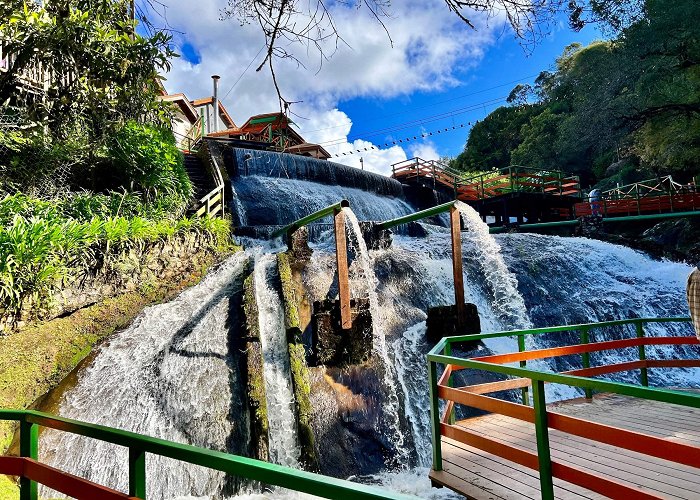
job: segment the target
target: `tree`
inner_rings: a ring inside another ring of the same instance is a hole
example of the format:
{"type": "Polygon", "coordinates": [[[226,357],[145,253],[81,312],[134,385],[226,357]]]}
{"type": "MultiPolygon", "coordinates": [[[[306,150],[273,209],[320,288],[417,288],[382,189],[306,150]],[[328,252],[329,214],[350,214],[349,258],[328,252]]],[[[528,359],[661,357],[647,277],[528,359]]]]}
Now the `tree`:
{"type": "Polygon", "coordinates": [[[683,181],[700,172],[700,37],[700,27],[695,20],[700,16],[700,3],[693,0],[649,0],[644,4],[643,17],[625,28],[612,40],[583,47],[577,44],[567,47],[557,60],[555,70],[542,72],[531,89],[519,85],[511,93],[510,101],[518,106],[497,109],[481,123],[488,124],[488,136],[482,127],[473,127],[464,153],[459,156],[469,165],[492,161],[496,158],[510,158],[512,162],[533,166],[558,168],[579,173],[586,182],[594,183],[611,176],[623,182],[658,175],[674,174],[683,181]],[[506,136],[514,137],[511,125],[504,116],[521,125],[517,140],[509,144],[499,138],[506,136]],[[535,109],[523,123],[519,110],[528,107],[535,109]],[[536,106],[527,104],[534,96],[536,106]]]}
{"type": "Polygon", "coordinates": [[[146,39],[135,32],[135,23],[129,15],[129,0],[46,0],[40,4],[15,0],[3,5],[3,16],[0,22],[0,36],[6,51],[14,56],[7,72],[0,73],[0,101],[26,110],[29,119],[42,126],[46,125],[55,137],[67,137],[77,128],[87,131],[91,137],[100,137],[129,119],[158,121],[164,119],[163,108],[156,98],[159,88],[159,71],[169,70],[169,60],[174,54],[169,47],[169,36],[159,31],[146,39]],[[48,86],[40,89],[31,89],[19,84],[21,77],[28,69],[39,66],[48,76],[48,86]]]}

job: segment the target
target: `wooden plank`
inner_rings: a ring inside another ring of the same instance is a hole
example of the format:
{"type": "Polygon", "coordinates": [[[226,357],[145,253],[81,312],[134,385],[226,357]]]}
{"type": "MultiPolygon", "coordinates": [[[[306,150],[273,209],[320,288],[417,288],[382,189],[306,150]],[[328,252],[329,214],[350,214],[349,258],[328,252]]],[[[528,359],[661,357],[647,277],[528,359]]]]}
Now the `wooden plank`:
{"type": "Polygon", "coordinates": [[[475,485],[459,477],[444,471],[438,471],[430,470],[429,477],[434,483],[451,489],[463,495],[470,500],[510,500],[510,498],[505,499],[495,494],[483,489],[480,485],[475,485]]]}
{"type": "MultiPolygon", "coordinates": [[[[540,498],[539,491],[539,478],[536,471],[520,466],[501,457],[486,453],[462,443],[444,437],[442,441],[443,459],[465,469],[462,474],[469,474],[472,470],[474,464],[499,474],[494,480],[513,490],[520,491],[527,496],[533,498],[540,498]]],[[[591,499],[605,498],[600,495],[573,484],[555,478],[555,497],[562,500],[570,500],[586,498],[591,499]]]]}
{"type": "MultiPolygon", "coordinates": [[[[660,478],[648,472],[646,468],[636,467],[629,467],[619,460],[608,460],[603,458],[598,454],[589,453],[573,446],[564,434],[564,440],[550,439],[550,447],[554,463],[558,463],[568,467],[579,467],[593,474],[602,475],[616,481],[621,481],[634,487],[643,489],[647,493],[655,495],[660,494],[685,499],[695,486],[676,479],[672,482],[662,483],[660,478]]],[[[479,433],[499,442],[514,443],[526,450],[536,450],[536,440],[534,434],[534,425],[531,431],[523,428],[518,421],[510,419],[515,423],[508,425],[494,420],[482,419],[477,427],[472,428],[471,432],[479,433]]],[[[627,452],[618,448],[621,457],[627,452]]],[[[592,489],[592,485],[585,484],[592,489]]]]}
{"type": "Polygon", "coordinates": [[[461,329],[466,325],[466,311],[464,295],[464,289],[462,259],[461,236],[461,216],[458,208],[453,205],[450,209],[451,232],[453,275],[458,328],[461,329]]]}
{"type": "Polygon", "coordinates": [[[458,457],[454,456],[450,456],[451,460],[447,459],[443,456],[443,470],[460,477],[471,484],[478,485],[484,490],[503,498],[517,498],[531,500],[539,499],[539,490],[529,487],[525,484],[513,481],[504,481],[503,476],[486,467],[475,463],[462,460],[458,457]]]}
{"type": "Polygon", "coordinates": [[[347,248],[345,225],[345,217],[342,209],[336,212],[334,216],[334,223],[336,246],[336,258],[338,278],[341,325],[342,329],[350,329],[352,326],[352,321],[350,305],[349,270],[348,271],[347,248]]]}

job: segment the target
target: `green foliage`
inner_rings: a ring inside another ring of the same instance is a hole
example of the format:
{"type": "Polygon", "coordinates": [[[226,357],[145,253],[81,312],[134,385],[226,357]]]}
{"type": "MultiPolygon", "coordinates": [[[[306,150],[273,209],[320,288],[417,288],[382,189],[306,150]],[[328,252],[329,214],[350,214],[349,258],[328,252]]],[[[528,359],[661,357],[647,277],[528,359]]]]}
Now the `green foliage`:
{"type": "Polygon", "coordinates": [[[159,206],[136,205],[133,195],[108,195],[96,195],[94,200],[88,200],[86,195],[79,195],[56,202],[43,201],[20,194],[6,197],[0,201],[0,304],[7,313],[15,315],[29,304],[37,312],[46,308],[48,298],[64,277],[82,272],[94,263],[96,253],[106,257],[109,249],[122,251],[134,246],[169,238],[182,233],[195,231],[210,235],[213,248],[224,250],[229,246],[230,223],[222,219],[205,218],[179,219],[170,217],[162,210],[170,204],[166,202],[159,206]]]}
{"type": "Polygon", "coordinates": [[[615,39],[582,47],[578,44],[569,45],[557,60],[556,71],[541,73],[533,87],[516,87],[511,94],[511,101],[518,105],[497,109],[473,128],[464,151],[455,161],[462,169],[503,167],[506,161],[534,167],[556,168],[581,174],[583,182],[592,184],[614,178],[611,182],[671,174],[685,181],[700,172],[700,76],[700,25],[696,21],[700,15],[700,3],[694,0],[647,0],[642,6],[621,0],[610,2],[595,2],[596,15],[606,19],[616,29],[620,29],[615,39]],[[537,99],[536,104],[527,104],[532,95],[537,99]]]}
{"type": "Polygon", "coordinates": [[[148,38],[138,35],[128,15],[128,0],[110,0],[97,2],[80,0],[48,0],[41,2],[25,2],[16,0],[4,4],[0,21],[0,37],[6,41],[6,51],[15,56],[9,70],[0,74],[0,102],[7,102],[24,110],[39,127],[47,126],[55,137],[66,138],[73,134],[76,128],[85,127],[91,139],[104,136],[129,119],[165,122],[166,108],[157,100],[159,71],[169,71],[169,58],[175,55],[169,47],[170,36],[158,31],[148,38]],[[48,85],[39,87],[36,92],[29,92],[24,85],[18,85],[22,73],[39,65],[49,74],[48,85]]]}
{"type": "Polygon", "coordinates": [[[127,182],[131,183],[131,190],[136,189],[152,195],[160,194],[165,195],[178,195],[186,199],[192,195],[192,186],[184,167],[184,159],[182,153],[177,148],[173,134],[164,128],[159,128],[130,121],[115,135],[109,146],[110,157],[114,158],[114,166],[121,176],[123,185],[127,182]]]}

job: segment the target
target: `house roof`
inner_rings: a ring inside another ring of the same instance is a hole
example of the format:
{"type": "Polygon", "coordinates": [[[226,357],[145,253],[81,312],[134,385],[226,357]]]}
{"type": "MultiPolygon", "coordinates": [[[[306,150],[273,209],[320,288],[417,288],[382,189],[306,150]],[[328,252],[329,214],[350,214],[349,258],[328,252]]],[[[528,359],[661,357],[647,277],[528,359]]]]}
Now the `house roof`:
{"type": "MultiPolygon", "coordinates": [[[[220,114],[224,116],[224,124],[228,128],[236,128],[235,123],[232,118],[227,111],[223,104],[219,99],[219,110],[220,114]]],[[[213,104],[213,97],[209,97],[192,100],[191,104],[196,108],[201,106],[213,104]]]]}
{"type": "Polygon", "coordinates": [[[198,117],[198,113],[183,93],[178,93],[176,94],[164,94],[158,98],[166,102],[171,102],[177,105],[186,117],[187,117],[191,124],[195,123],[198,117]]]}
{"type": "Polygon", "coordinates": [[[315,151],[319,153],[326,158],[330,158],[331,154],[320,145],[311,143],[305,143],[304,143],[286,148],[286,152],[291,153],[302,153],[311,151],[315,151]]]}

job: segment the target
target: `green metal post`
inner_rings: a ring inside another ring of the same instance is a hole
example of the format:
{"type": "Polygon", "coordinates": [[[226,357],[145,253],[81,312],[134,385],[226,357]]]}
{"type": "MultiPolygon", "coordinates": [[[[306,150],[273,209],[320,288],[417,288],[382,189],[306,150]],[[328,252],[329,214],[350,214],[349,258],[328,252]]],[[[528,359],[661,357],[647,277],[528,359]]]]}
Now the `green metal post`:
{"type": "MultiPolygon", "coordinates": [[[[529,406],[529,392],[528,387],[523,387],[521,391],[522,393],[522,404],[528,406],[529,406]]],[[[524,334],[520,334],[522,335],[518,335],[518,344],[519,352],[525,352],[525,341],[524,334]]],[[[524,360],[519,362],[521,368],[526,368],[527,362],[524,360]]]]}
{"type": "Polygon", "coordinates": [[[135,497],[142,499],[146,499],[146,453],[142,450],[134,448],[129,448],[129,495],[135,497]]]}
{"type": "MultiPolygon", "coordinates": [[[[638,338],[644,338],[645,334],[642,321],[639,319],[636,323],[636,333],[638,338]]],[[[648,385],[648,371],[646,367],[642,367],[641,370],[641,385],[647,387],[648,385]]],[[[641,362],[646,360],[645,346],[640,344],[639,349],[639,358],[641,362]]]]}
{"type": "Polygon", "coordinates": [[[433,470],[438,471],[442,470],[441,434],[439,404],[437,389],[438,376],[437,375],[437,364],[430,361],[428,363],[429,379],[430,401],[432,438],[433,460],[433,470]]]}
{"type": "Polygon", "coordinates": [[[514,180],[512,167],[509,167],[508,170],[510,178],[510,192],[513,192],[514,190],[514,180]]]}
{"type": "Polygon", "coordinates": [[[554,500],[551,456],[550,451],[548,431],[548,422],[545,393],[544,382],[540,380],[533,382],[533,395],[537,449],[542,500],[554,500]]]}
{"type": "MultiPolygon", "coordinates": [[[[589,328],[582,328],[580,331],[580,344],[589,344],[589,328]]],[[[590,368],[590,353],[582,353],[582,368],[590,368]]],[[[588,388],[584,389],[586,399],[592,399],[592,389],[588,388]]]]}
{"type": "MultiPolygon", "coordinates": [[[[444,353],[447,357],[452,355],[452,351],[451,344],[447,342],[444,349],[444,353]]],[[[452,426],[455,422],[455,412],[454,407],[453,405],[453,409],[450,413],[448,420],[448,421],[452,426]]],[[[447,385],[452,388],[452,376],[451,374],[447,381],[447,385]]]]}
{"type": "Polygon", "coordinates": [[[304,217],[274,232],[270,237],[273,239],[288,233],[294,232],[301,227],[322,218],[332,216],[339,210],[350,206],[348,200],[342,200],[341,202],[331,205],[304,217]]]}
{"type": "Polygon", "coordinates": [[[455,205],[455,201],[451,201],[434,207],[401,217],[394,219],[382,222],[376,225],[376,228],[380,230],[387,229],[403,224],[416,221],[431,216],[447,212],[455,205]]]}
{"type": "MultiPolygon", "coordinates": [[[[29,458],[34,460],[38,460],[38,435],[39,425],[24,421],[20,421],[20,456],[29,458]]],[[[24,477],[20,479],[20,500],[38,500],[38,484],[24,477]]]]}

